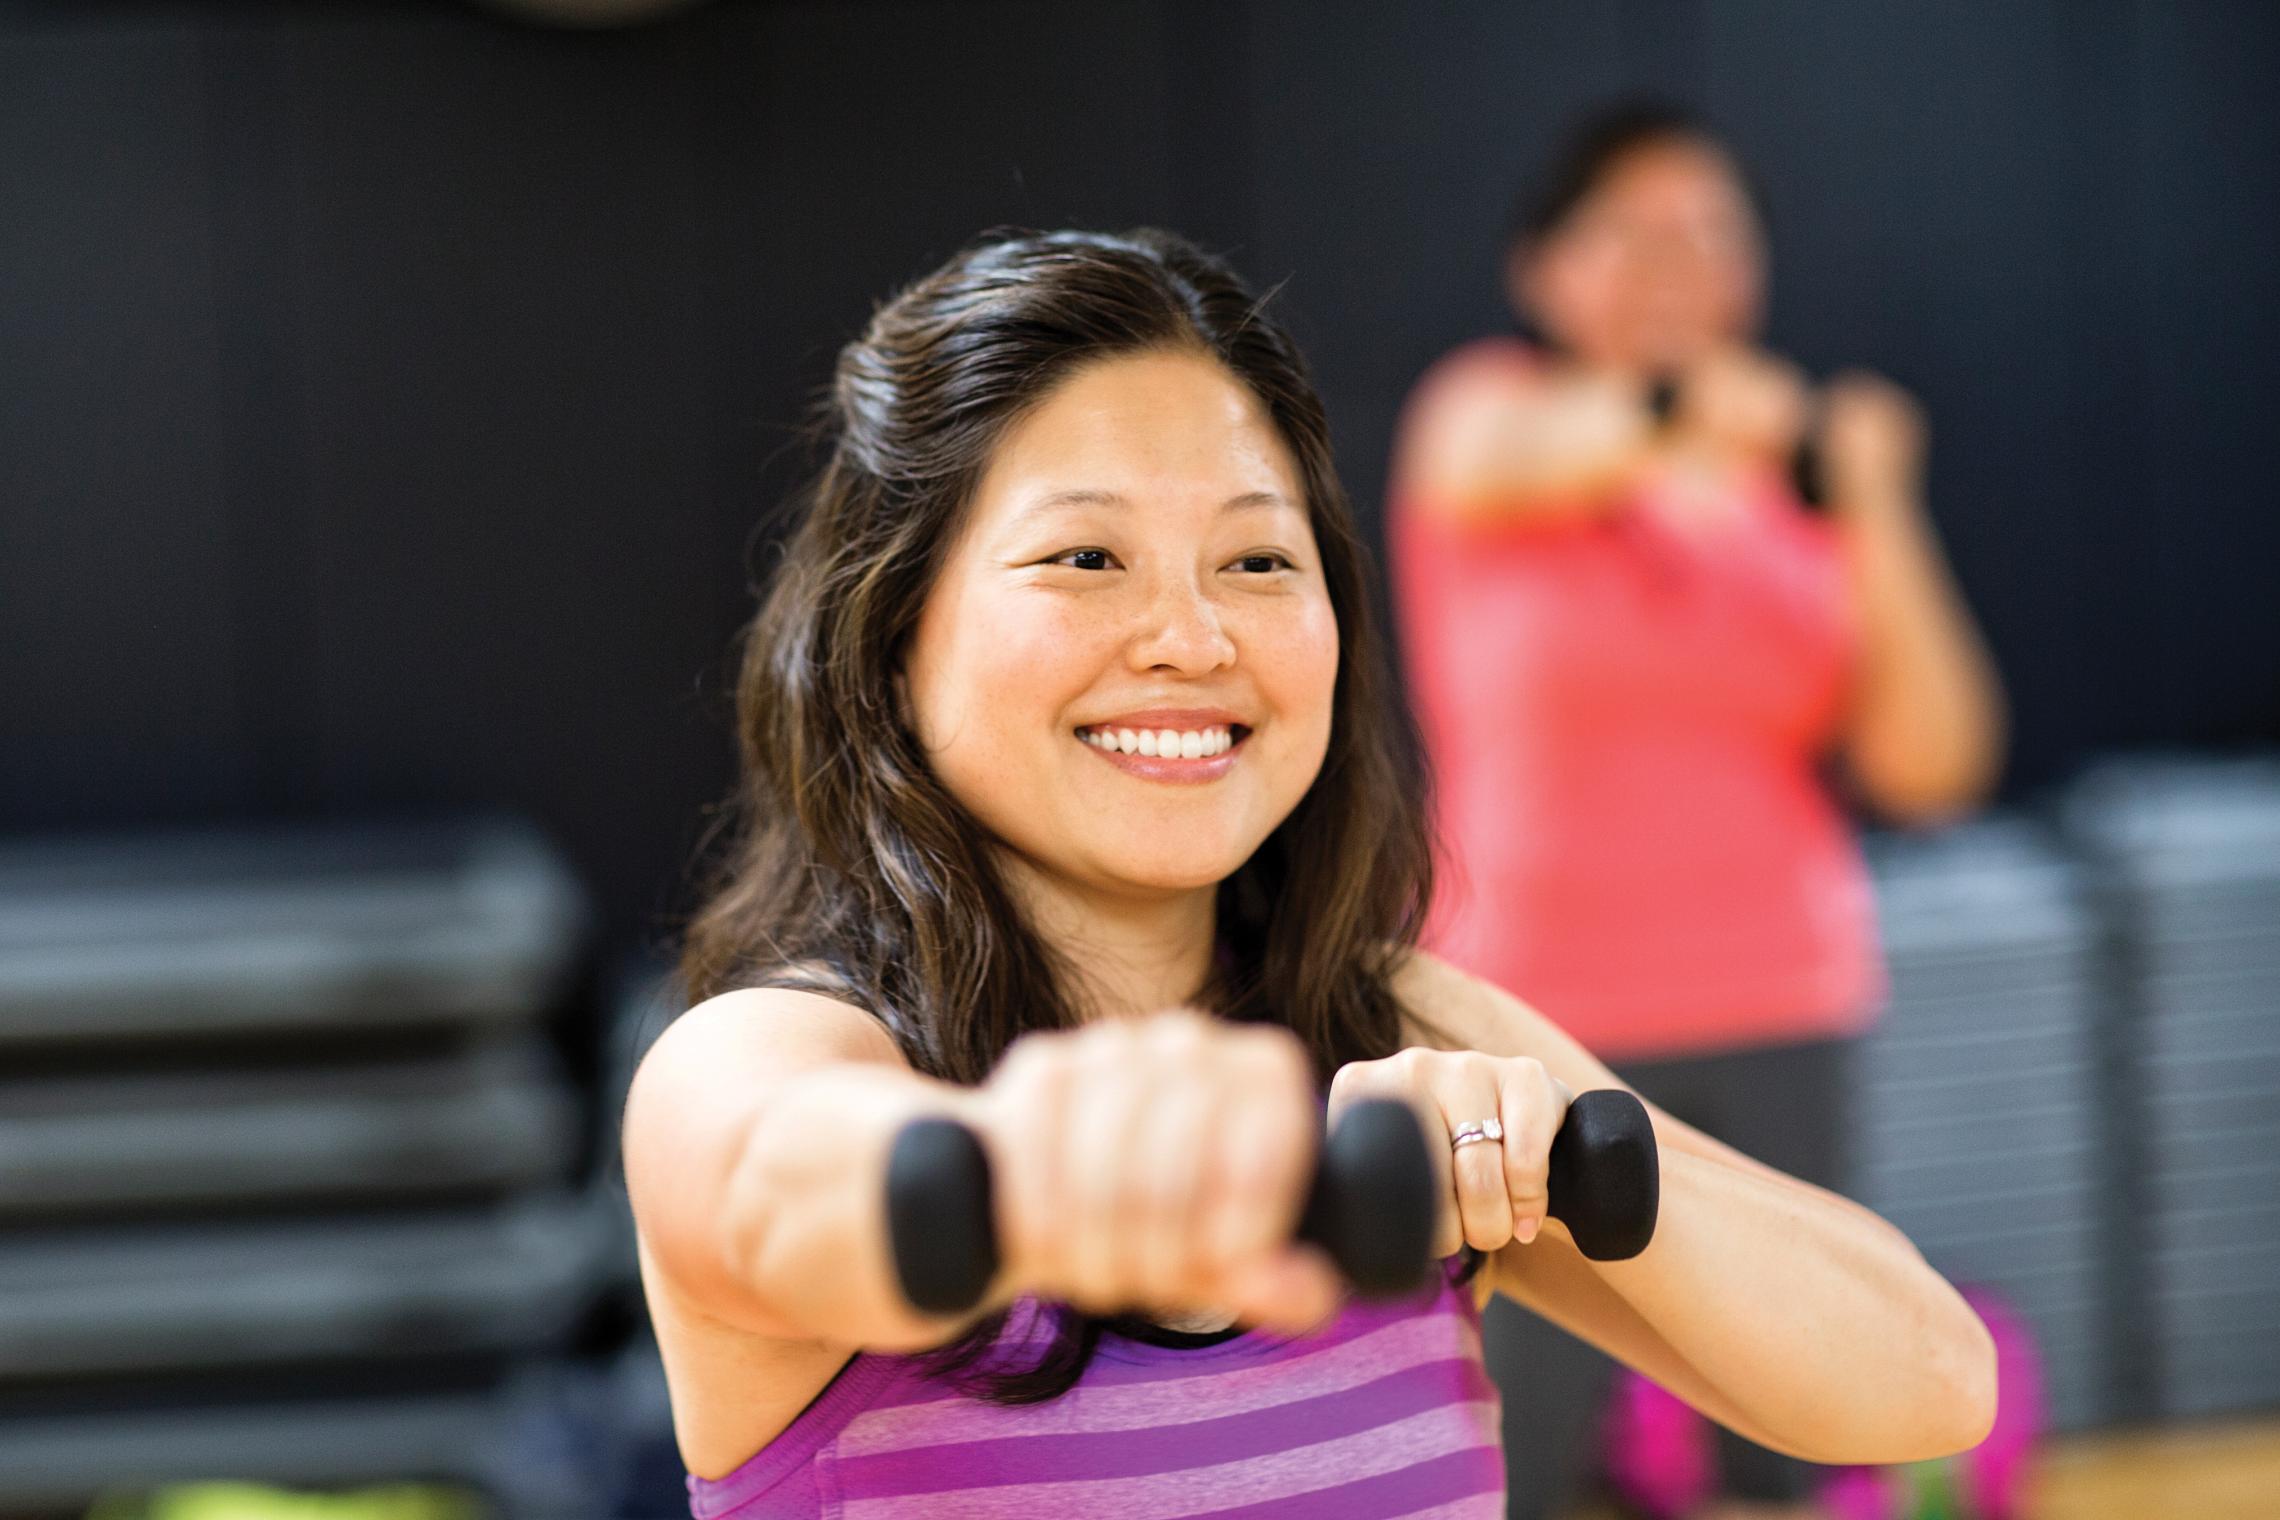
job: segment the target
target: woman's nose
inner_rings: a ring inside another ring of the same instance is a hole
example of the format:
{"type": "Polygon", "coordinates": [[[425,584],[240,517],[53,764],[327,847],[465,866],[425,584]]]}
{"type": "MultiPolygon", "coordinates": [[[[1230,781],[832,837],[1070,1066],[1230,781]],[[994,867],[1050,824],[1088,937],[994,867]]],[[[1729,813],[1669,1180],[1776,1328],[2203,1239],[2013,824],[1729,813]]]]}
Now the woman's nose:
{"type": "Polygon", "coordinates": [[[1201,587],[1174,582],[1160,586],[1142,608],[1140,625],[1130,645],[1132,663],[1139,669],[1173,668],[1190,673],[1204,673],[1232,663],[1236,647],[1222,624],[1220,611],[1201,587]]]}

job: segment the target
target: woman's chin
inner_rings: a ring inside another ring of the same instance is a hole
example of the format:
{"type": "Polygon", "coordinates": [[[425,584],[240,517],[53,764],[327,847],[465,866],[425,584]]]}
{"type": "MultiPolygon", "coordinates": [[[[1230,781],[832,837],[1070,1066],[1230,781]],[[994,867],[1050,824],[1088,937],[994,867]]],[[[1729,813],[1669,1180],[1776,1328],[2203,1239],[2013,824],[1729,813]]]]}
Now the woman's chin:
{"type": "Polygon", "coordinates": [[[1175,856],[1168,854],[1142,855],[1126,850],[1099,861],[1099,875],[1110,885],[1127,892],[1172,895],[1214,887],[1240,867],[1247,854],[1240,855],[1233,851],[1187,851],[1175,856]]]}

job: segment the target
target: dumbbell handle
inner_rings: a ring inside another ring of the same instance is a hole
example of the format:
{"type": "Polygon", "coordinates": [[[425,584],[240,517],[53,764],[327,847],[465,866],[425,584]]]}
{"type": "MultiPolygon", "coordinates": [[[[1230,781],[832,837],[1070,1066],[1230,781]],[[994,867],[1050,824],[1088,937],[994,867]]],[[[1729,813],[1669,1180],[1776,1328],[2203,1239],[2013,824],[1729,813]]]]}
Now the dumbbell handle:
{"type": "MultiPolygon", "coordinates": [[[[1413,1292],[1427,1277],[1436,1209],[1434,1168],[1413,1109],[1398,1100],[1372,1099],[1353,1103],[1324,1142],[1296,1238],[1325,1248],[1344,1275],[1366,1296],[1385,1297],[1413,1292]]],[[[990,1168],[979,1138],[961,1122],[939,1117],[913,1120],[898,1132],[890,1152],[886,1191],[889,1242],[900,1286],[912,1307],[935,1314],[961,1314],[980,1301],[999,1268],[990,1168]]],[[[1607,1088],[1577,1095],[1550,1149],[1549,1213],[1564,1222],[1582,1254],[1597,1260],[1624,1260],[1644,1250],[1654,1230],[1659,1198],[1658,1152],[1646,1110],[1630,1092],[1607,1088]]]]}

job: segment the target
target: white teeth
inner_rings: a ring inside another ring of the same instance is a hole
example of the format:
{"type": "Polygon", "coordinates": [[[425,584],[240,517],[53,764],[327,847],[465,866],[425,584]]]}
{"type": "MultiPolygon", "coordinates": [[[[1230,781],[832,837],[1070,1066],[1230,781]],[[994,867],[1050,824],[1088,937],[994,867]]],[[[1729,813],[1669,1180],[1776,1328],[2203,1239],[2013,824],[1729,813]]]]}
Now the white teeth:
{"type": "Polygon", "coordinates": [[[1156,757],[1192,759],[1210,758],[1226,752],[1233,747],[1234,737],[1230,729],[1216,727],[1199,731],[1107,729],[1087,729],[1080,734],[1085,742],[1105,751],[1156,757]]]}

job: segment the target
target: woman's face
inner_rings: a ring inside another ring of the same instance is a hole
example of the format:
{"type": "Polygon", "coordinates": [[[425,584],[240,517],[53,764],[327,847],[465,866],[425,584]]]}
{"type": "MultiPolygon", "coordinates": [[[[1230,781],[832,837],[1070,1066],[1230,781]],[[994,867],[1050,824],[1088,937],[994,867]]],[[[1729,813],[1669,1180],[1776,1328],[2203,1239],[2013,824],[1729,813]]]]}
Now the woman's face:
{"type": "Polygon", "coordinates": [[[1339,639],[1294,458],[1256,396],[1214,359],[1185,351],[1160,351],[1102,361],[1078,370],[1003,436],[924,606],[904,665],[910,719],[942,782],[984,826],[1041,872],[1092,891],[1161,893],[1208,886],[1233,873],[1289,813],[1315,779],[1328,746],[1339,639]]]}
{"type": "Polygon", "coordinates": [[[1680,367],[1711,346],[1746,339],[1757,327],[1764,282],[1761,235],[1752,207],[1723,155],[1703,144],[1672,140],[1642,146],[1622,156],[1558,226],[1516,262],[1515,299],[1547,334],[1587,363],[1641,374],[1680,367]]]}

